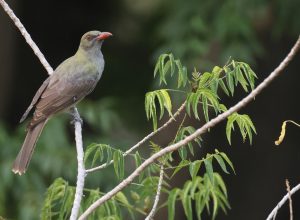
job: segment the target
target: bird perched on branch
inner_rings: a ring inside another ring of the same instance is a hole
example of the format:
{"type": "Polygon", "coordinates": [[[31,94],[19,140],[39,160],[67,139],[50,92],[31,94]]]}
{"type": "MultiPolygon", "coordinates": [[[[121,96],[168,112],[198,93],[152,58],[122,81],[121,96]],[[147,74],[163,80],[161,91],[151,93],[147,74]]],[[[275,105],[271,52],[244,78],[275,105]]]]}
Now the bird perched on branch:
{"type": "Polygon", "coordinates": [[[102,74],[104,67],[104,61],[101,49],[104,40],[113,35],[109,32],[91,31],[84,34],[81,39],[79,47],[76,54],[62,62],[50,76],[43,83],[35,95],[30,105],[22,117],[20,122],[24,121],[31,110],[35,106],[33,117],[27,127],[27,134],[22,147],[13,165],[12,171],[20,175],[25,173],[33,153],[37,141],[45,125],[50,118],[60,112],[68,110],[90,93],[94,89],[102,74]]]}

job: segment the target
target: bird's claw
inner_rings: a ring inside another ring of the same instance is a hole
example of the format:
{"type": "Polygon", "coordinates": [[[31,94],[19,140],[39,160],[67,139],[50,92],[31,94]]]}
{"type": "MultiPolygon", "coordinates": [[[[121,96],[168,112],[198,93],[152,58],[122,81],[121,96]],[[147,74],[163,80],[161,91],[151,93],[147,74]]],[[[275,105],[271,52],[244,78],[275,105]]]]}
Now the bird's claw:
{"type": "Polygon", "coordinates": [[[74,125],[77,121],[78,122],[82,125],[83,125],[83,121],[80,116],[76,108],[72,108],[70,112],[71,115],[73,119],[72,119],[70,123],[74,125]]]}
{"type": "Polygon", "coordinates": [[[82,127],[83,123],[83,120],[79,117],[77,117],[73,115],[73,118],[70,123],[73,125],[77,122],[79,122],[81,125],[82,127]]]}

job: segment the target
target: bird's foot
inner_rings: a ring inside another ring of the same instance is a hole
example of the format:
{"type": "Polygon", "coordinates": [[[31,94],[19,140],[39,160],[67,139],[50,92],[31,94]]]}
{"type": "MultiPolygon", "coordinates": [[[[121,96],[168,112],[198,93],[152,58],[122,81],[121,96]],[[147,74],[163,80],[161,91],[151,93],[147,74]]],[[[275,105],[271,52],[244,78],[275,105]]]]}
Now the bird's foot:
{"type": "Polygon", "coordinates": [[[70,123],[72,124],[76,124],[74,123],[78,122],[82,125],[83,125],[83,121],[80,116],[78,110],[74,107],[72,107],[70,111],[70,113],[73,119],[72,119],[70,123]]]}
{"type": "Polygon", "coordinates": [[[70,123],[73,125],[77,122],[79,122],[82,126],[83,124],[83,120],[79,117],[80,118],[76,117],[73,117],[73,118],[70,123]]]}

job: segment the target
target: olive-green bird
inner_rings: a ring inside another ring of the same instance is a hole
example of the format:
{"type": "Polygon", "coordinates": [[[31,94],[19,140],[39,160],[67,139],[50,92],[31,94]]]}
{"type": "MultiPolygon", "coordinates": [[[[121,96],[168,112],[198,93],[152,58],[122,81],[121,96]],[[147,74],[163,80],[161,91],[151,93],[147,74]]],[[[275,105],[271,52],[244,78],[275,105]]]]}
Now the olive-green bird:
{"type": "Polygon", "coordinates": [[[68,110],[90,93],[94,89],[102,74],[104,67],[104,61],[101,49],[103,41],[113,35],[109,32],[91,31],[84,34],[81,39],[79,47],[76,54],[62,62],[57,68],[44,82],[35,95],[30,105],[22,117],[20,122],[24,121],[31,110],[35,106],[33,117],[27,127],[27,134],[22,147],[13,165],[12,171],[21,175],[21,174],[25,173],[33,153],[35,145],[40,134],[47,121],[54,115],[60,112],[68,110]]]}

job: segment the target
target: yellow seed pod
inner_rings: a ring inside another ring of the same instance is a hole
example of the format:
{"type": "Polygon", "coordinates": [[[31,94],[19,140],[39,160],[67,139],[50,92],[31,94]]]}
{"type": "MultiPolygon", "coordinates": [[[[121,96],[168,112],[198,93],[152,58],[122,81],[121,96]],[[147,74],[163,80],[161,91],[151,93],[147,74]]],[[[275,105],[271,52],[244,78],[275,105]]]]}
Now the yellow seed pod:
{"type": "Polygon", "coordinates": [[[300,125],[295,122],[291,120],[287,120],[283,122],[280,135],[277,141],[275,141],[275,145],[277,145],[281,144],[285,136],[286,130],[286,126],[287,122],[293,123],[294,124],[299,127],[300,127],[300,125]]]}
{"type": "Polygon", "coordinates": [[[281,144],[285,136],[286,130],[286,122],[288,121],[284,121],[282,125],[281,132],[279,137],[277,141],[275,141],[275,145],[277,145],[281,144]]]}

